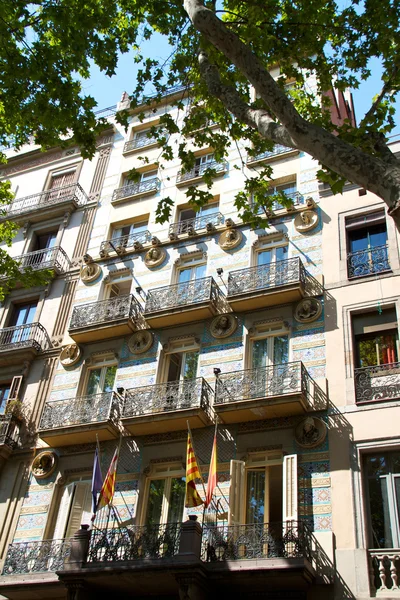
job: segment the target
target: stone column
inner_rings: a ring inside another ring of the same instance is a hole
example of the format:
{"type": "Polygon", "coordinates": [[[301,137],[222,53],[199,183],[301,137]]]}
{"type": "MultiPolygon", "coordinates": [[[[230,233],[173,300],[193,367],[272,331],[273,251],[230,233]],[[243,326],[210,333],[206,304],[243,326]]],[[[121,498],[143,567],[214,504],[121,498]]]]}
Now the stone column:
{"type": "Polygon", "coordinates": [[[71,551],[69,559],[65,564],[64,569],[67,570],[71,570],[80,569],[86,565],[91,535],[91,531],[89,529],[89,525],[81,525],[81,529],[74,534],[71,543],[71,551]]]}
{"type": "Polygon", "coordinates": [[[195,558],[200,559],[201,555],[202,532],[202,528],[197,521],[197,516],[193,516],[187,521],[182,523],[181,530],[179,550],[178,556],[186,556],[189,558],[195,558]]]}

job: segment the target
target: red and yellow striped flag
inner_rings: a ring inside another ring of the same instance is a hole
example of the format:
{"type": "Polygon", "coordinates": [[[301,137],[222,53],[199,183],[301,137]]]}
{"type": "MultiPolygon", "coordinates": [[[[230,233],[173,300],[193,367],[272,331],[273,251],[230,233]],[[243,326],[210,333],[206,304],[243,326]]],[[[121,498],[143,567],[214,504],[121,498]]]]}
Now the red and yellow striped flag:
{"type": "Polygon", "coordinates": [[[116,475],[118,459],[119,449],[117,448],[112,459],[111,463],[103,483],[100,493],[97,508],[100,509],[107,505],[111,504],[114,496],[116,475]]]}
{"type": "Polygon", "coordinates": [[[188,508],[196,507],[202,505],[204,502],[199,495],[196,488],[195,481],[197,479],[202,479],[201,475],[198,468],[197,462],[191,442],[190,433],[188,433],[187,450],[186,477],[186,491],[185,506],[188,508]]]}
{"type": "Polygon", "coordinates": [[[206,494],[205,506],[208,507],[212,500],[215,488],[217,484],[217,437],[215,434],[212,450],[210,465],[206,494]]]}

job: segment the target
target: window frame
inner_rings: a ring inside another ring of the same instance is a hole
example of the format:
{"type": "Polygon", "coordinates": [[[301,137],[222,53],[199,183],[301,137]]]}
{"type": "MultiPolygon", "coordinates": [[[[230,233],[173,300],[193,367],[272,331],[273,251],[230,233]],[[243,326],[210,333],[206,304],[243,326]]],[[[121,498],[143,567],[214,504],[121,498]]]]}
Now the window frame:
{"type": "MultiPolygon", "coordinates": [[[[149,496],[151,481],[164,479],[167,480],[168,500],[163,499],[161,512],[162,516],[160,520],[160,525],[169,523],[166,519],[168,515],[169,505],[169,500],[171,488],[171,481],[175,478],[184,478],[186,474],[185,469],[182,463],[172,462],[168,463],[155,464],[152,464],[150,468],[150,472],[146,475],[143,498],[139,513],[139,522],[142,526],[146,525],[149,496]]],[[[186,509],[184,506],[182,520],[183,521],[186,513],[186,509]]],[[[164,498],[166,495],[164,489],[164,498]]]]}
{"type": "MultiPolygon", "coordinates": [[[[170,365],[170,359],[173,354],[185,354],[191,352],[198,352],[199,357],[197,363],[196,375],[194,379],[198,377],[200,361],[201,344],[195,336],[188,336],[178,340],[173,340],[163,346],[162,353],[160,357],[157,378],[157,384],[168,383],[168,373],[170,365]]],[[[181,368],[180,377],[177,381],[182,381],[185,380],[181,377],[184,364],[182,361],[181,368]]]]}

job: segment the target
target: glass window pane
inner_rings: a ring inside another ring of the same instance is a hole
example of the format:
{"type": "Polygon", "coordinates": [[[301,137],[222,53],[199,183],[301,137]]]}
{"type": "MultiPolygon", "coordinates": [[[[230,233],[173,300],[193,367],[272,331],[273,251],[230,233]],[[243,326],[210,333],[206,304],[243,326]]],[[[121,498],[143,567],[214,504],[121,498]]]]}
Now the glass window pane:
{"type": "Polygon", "coordinates": [[[246,524],[264,524],[265,498],[265,470],[260,471],[247,471],[247,494],[246,517],[246,524]]]}
{"type": "Polygon", "coordinates": [[[189,352],[184,354],[184,362],[183,379],[191,379],[196,378],[198,361],[199,356],[199,352],[189,352]]]}
{"type": "Polygon", "coordinates": [[[178,280],[179,283],[184,283],[189,282],[191,278],[192,270],[193,269],[189,268],[187,269],[183,269],[179,271],[179,275],[178,280]]]}
{"type": "Polygon", "coordinates": [[[358,366],[361,367],[374,366],[378,364],[377,349],[376,343],[374,338],[370,339],[358,339],[356,340],[358,352],[358,359],[359,363],[358,366]]]}
{"type": "Polygon", "coordinates": [[[88,380],[86,392],[87,395],[90,395],[99,393],[99,386],[101,374],[101,368],[97,368],[99,369],[94,369],[90,370],[88,380]]]}
{"type": "Polygon", "coordinates": [[[200,211],[199,215],[204,216],[215,214],[217,211],[218,213],[219,205],[218,203],[213,203],[215,204],[210,204],[202,207],[200,211]]]}
{"type": "Polygon", "coordinates": [[[113,365],[113,366],[106,367],[105,377],[103,387],[103,392],[110,392],[113,390],[116,374],[117,369],[117,365],[113,365]]]}
{"type": "Polygon", "coordinates": [[[181,522],[183,518],[184,505],[185,499],[185,478],[172,478],[171,483],[171,487],[167,520],[168,523],[172,523],[181,522]]]}
{"type": "Polygon", "coordinates": [[[257,340],[253,341],[252,348],[252,367],[257,368],[266,367],[268,360],[268,338],[257,340]]]}
{"type": "Polygon", "coordinates": [[[204,263],[203,265],[199,265],[195,267],[195,273],[194,275],[195,279],[200,279],[205,277],[206,275],[206,266],[204,263]]]}
{"type": "Polygon", "coordinates": [[[383,454],[376,455],[366,455],[365,459],[367,471],[367,475],[373,477],[378,477],[381,475],[388,473],[388,469],[386,456],[383,454]]]}
{"type": "Polygon", "coordinates": [[[372,534],[372,547],[377,548],[387,548],[392,547],[392,538],[391,534],[386,477],[370,479],[368,483],[369,493],[369,503],[372,534]]]}
{"type": "Polygon", "coordinates": [[[269,264],[272,262],[272,253],[269,249],[268,251],[259,252],[257,255],[257,262],[258,266],[269,264]]]}
{"type": "Polygon", "coordinates": [[[152,480],[150,481],[148,497],[147,513],[146,522],[147,525],[156,525],[160,524],[161,520],[162,506],[164,495],[165,482],[164,478],[159,480],[152,480]]]}
{"type": "Polygon", "coordinates": [[[289,340],[288,336],[277,336],[273,338],[274,349],[273,364],[286,364],[289,359],[289,340]]]}
{"type": "Polygon", "coordinates": [[[285,260],[288,258],[288,246],[283,246],[281,247],[277,247],[276,250],[276,261],[285,260]]]}

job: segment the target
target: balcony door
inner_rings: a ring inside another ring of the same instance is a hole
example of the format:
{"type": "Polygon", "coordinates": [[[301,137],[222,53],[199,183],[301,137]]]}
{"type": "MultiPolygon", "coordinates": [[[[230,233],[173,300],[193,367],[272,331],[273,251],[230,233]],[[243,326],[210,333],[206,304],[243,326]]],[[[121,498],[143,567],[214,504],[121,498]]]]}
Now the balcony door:
{"type": "Polygon", "coordinates": [[[288,245],[283,245],[274,247],[266,248],[258,252],[256,256],[257,266],[262,268],[256,269],[256,287],[260,288],[273,287],[276,285],[281,285],[286,283],[287,279],[287,263],[281,261],[287,260],[288,256],[288,245]]]}
{"type": "Polygon", "coordinates": [[[196,398],[196,378],[198,366],[199,350],[190,351],[176,352],[166,355],[167,369],[166,374],[165,409],[174,409],[190,407],[196,398]]]}
{"type": "Polygon", "coordinates": [[[349,278],[369,275],[389,270],[390,268],[388,257],[387,236],[387,231],[384,211],[346,219],[346,227],[348,239],[348,274],[349,278]]]}
{"type": "Polygon", "coordinates": [[[204,280],[206,273],[207,266],[204,262],[199,264],[197,260],[197,263],[187,263],[177,272],[177,283],[181,285],[175,286],[176,298],[176,305],[182,305],[191,304],[205,300],[204,280]]]}
{"type": "Polygon", "coordinates": [[[60,539],[72,537],[80,528],[82,524],[90,525],[92,513],[92,505],[91,482],[83,480],[67,484],[62,493],[57,514],[56,522],[54,530],[53,539],[60,539]]]}
{"type": "Polygon", "coordinates": [[[195,160],[194,175],[197,176],[202,175],[206,169],[210,167],[214,160],[214,155],[212,152],[211,154],[207,154],[196,158],[195,160]]]}
{"type": "Polygon", "coordinates": [[[251,393],[252,398],[272,396],[278,395],[283,392],[287,383],[286,379],[288,377],[286,365],[289,361],[289,337],[286,333],[281,335],[271,335],[267,337],[253,338],[251,345],[251,366],[254,371],[252,372],[251,393]]]}
{"type": "Polygon", "coordinates": [[[28,341],[31,336],[31,329],[28,325],[34,322],[37,306],[37,302],[33,302],[22,305],[15,305],[9,325],[11,327],[21,327],[11,333],[11,339],[6,341],[6,343],[16,343],[28,341]]]}
{"type": "Polygon", "coordinates": [[[48,188],[50,192],[47,197],[46,201],[51,203],[58,199],[60,199],[71,194],[70,186],[75,182],[76,178],[76,168],[60,173],[56,173],[52,175],[48,188]]]}
{"type": "Polygon", "coordinates": [[[148,483],[147,503],[146,510],[145,524],[151,526],[155,526],[166,524],[181,523],[183,519],[185,498],[185,487],[186,485],[184,476],[177,476],[173,477],[165,477],[150,479],[148,483]]]}

